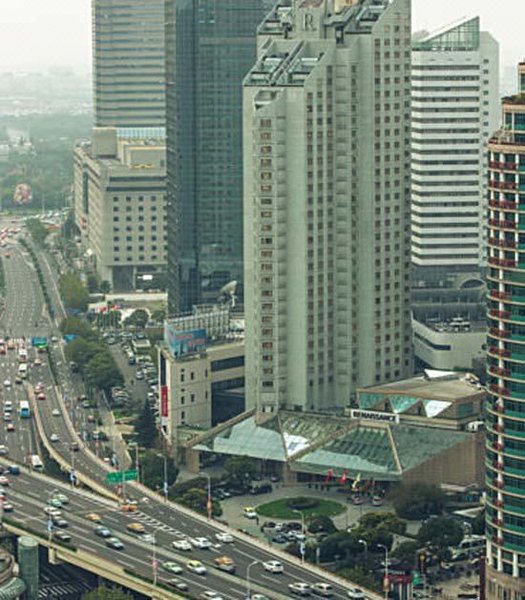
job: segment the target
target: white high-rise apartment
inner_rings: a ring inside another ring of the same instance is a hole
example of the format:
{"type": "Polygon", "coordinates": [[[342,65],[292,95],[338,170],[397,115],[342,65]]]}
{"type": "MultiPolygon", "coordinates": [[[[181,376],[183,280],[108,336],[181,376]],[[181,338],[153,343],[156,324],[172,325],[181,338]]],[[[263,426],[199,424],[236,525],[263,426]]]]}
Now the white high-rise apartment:
{"type": "Polygon", "coordinates": [[[480,31],[479,17],[463,20],[431,34],[415,34],[413,42],[412,65],[412,259],[417,280],[424,279],[431,272],[475,271],[486,264],[485,216],[487,209],[487,160],[486,145],[490,135],[497,128],[500,116],[499,103],[499,45],[488,32],[480,31]]]}
{"type": "Polygon", "coordinates": [[[296,410],[329,410],[347,405],[356,387],[403,378],[411,373],[411,332],[409,306],[410,233],[410,76],[411,42],[410,0],[296,0],[277,6],[258,29],[258,60],[244,81],[244,173],[246,361],[246,405],[267,413],[284,407],[296,410]]]}

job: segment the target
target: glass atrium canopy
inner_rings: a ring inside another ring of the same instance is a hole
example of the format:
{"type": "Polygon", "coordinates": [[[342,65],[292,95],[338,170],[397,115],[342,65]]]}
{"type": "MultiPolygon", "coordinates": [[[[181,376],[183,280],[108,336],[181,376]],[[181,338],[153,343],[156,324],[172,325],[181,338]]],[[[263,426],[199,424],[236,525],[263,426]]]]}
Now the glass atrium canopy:
{"type": "Polygon", "coordinates": [[[413,45],[413,50],[426,51],[473,51],[479,49],[480,39],[480,21],[478,16],[473,18],[466,18],[452,25],[450,25],[431,33],[425,33],[421,36],[414,36],[413,45]]]}

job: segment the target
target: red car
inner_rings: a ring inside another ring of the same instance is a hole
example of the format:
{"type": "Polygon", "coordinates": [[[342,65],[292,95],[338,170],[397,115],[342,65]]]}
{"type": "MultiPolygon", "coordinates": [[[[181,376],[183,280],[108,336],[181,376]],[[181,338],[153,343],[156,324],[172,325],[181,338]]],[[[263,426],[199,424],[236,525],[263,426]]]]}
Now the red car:
{"type": "Polygon", "coordinates": [[[40,400],[46,400],[46,396],[44,392],[40,392],[37,396],[37,399],[40,400]]]}

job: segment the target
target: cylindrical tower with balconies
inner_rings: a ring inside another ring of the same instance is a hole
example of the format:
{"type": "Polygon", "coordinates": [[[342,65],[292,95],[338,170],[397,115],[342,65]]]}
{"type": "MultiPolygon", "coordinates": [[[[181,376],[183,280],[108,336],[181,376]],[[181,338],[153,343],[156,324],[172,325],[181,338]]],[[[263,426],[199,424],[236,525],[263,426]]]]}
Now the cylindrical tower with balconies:
{"type": "Polygon", "coordinates": [[[519,65],[520,93],[503,99],[503,126],[489,142],[489,150],[488,317],[489,326],[487,352],[489,395],[487,410],[486,461],[487,483],[487,553],[486,594],[487,600],[500,599],[516,600],[525,594],[525,62],[519,65]]]}

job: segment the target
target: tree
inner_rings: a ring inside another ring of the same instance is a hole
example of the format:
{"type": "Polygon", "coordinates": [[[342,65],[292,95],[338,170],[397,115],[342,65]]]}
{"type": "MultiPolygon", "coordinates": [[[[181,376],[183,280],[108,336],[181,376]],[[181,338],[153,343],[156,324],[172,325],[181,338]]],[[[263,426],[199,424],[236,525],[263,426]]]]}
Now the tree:
{"type": "Polygon", "coordinates": [[[108,392],[112,387],[123,385],[124,381],[122,374],[115,361],[112,355],[105,351],[103,351],[91,358],[85,367],[85,374],[87,382],[92,386],[102,389],[108,392]]]}
{"type": "Polygon", "coordinates": [[[462,525],[454,518],[442,516],[430,519],[422,525],[418,533],[418,540],[422,546],[426,544],[438,552],[448,550],[449,547],[458,545],[464,537],[464,533],[462,525]]]}
{"type": "MultiPolygon", "coordinates": [[[[207,514],[207,507],[208,495],[207,490],[196,488],[191,488],[184,493],[181,497],[177,499],[177,502],[193,510],[202,514],[207,514]]],[[[217,500],[212,500],[212,515],[218,517],[222,515],[222,508],[217,500]]]]}
{"type": "Polygon", "coordinates": [[[481,510],[478,514],[473,520],[471,524],[472,528],[472,533],[474,534],[481,535],[485,533],[486,520],[485,519],[485,510],[481,510]]]}
{"type": "Polygon", "coordinates": [[[66,345],[65,349],[65,353],[67,360],[77,363],[79,370],[82,372],[87,364],[95,355],[99,353],[101,349],[99,344],[81,337],[78,337],[66,345]]]}
{"type": "Polygon", "coordinates": [[[348,579],[353,583],[359,586],[378,592],[381,590],[381,585],[370,571],[358,566],[353,566],[355,567],[341,569],[338,574],[348,579]]]}
{"type": "MultiPolygon", "coordinates": [[[[164,481],[164,458],[155,450],[148,450],[141,455],[140,459],[142,482],[151,489],[156,490],[163,489],[164,481]]],[[[173,459],[169,458],[166,460],[168,488],[175,484],[178,474],[178,470],[173,459]]]]}
{"type": "Polygon", "coordinates": [[[354,535],[345,531],[340,531],[330,535],[323,540],[321,542],[319,546],[320,550],[320,557],[321,561],[326,562],[333,561],[337,557],[344,562],[363,551],[362,544],[359,543],[358,538],[354,535]]]}
{"type": "Polygon", "coordinates": [[[445,499],[445,495],[437,486],[424,483],[416,483],[408,485],[400,484],[394,489],[391,495],[396,514],[401,517],[411,519],[421,519],[427,517],[432,514],[441,514],[443,510],[445,499]]]}
{"type": "Polygon", "coordinates": [[[100,284],[99,288],[101,293],[106,294],[110,293],[111,289],[111,285],[109,281],[105,280],[103,280],[100,284]]]}
{"type": "Polygon", "coordinates": [[[142,446],[149,448],[154,447],[158,434],[154,415],[148,400],[145,400],[142,411],[138,416],[135,422],[135,430],[137,443],[142,446]]]}
{"type": "Polygon", "coordinates": [[[96,341],[100,340],[98,332],[91,327],[89,323],[82,319],[77,317],[67,317],[61,322],[60,329],[64,335],[70,334],[79,336],[88,340],[96,341]]]}
{"type": "Polygon", "coordinates": [[[400,561],[403,566],[410,567],[414,567],[416,560],[416,553],[422,545],[415,541],[403,541],[392,551],[392,556],[400,561]]]}
{"type": "Polygon", "coordinates": [[[126,318],[124,322],[125,326],[134,326],[142,330],[146,325],[149,319],[149,315],[147,311],[143,309],[137,309],[126,318]]]}
{"type": "Polygon", "coordinates": [[[37,246],[41,248],[45,246],[45,241],[49,233],[49,231],[42,223],[39,219],[26,219],[26,225],[31,235],[33,240],[37,246]]]}
{"type": "Polygon", "coordinates": [[[165,320],[166,316],[166,309],[164,308],[160,308],[154,310],[151,315],[151,319],[156,322],[162,322],[165,320]]]}
{"type": "Polygon", "coordinates": [[[224,468],[229,478],[236,483],[245,483],[252,480],[254,475],[259,471],[256,463],[253,459],[246,456],[232,456],[224,463],[224,468]]]}
{"type": "Polygon", "coordinates": [[[389,548],[391,548],[395,534],[401,535],[405,533],[406,529],[406,522],[400,519],[394,513],[366,513],[360,520],[358,527],[352,530],[352,534],[368,543],[370,550],[376,549],[379,545],[383,545],[389,548]]]}
{"type": "Polygon", "coordinates": [[[310,519],[308,526],[308,531],[311,533],[319,533],[323,532],[329,534],[334,534],[337,530],[332,519],[326,516],[317,516],[310,519]]]}
{"type": "Polygon", "coordinates": [[[95,590],[82,595],[82,600],[133,600],[133,596],[125,592],[119,587],[108,587],[103,585],[95,589],[95,590]]]}
{"type": "Polygon", "coordinates": [[[59,280],[59,287],[62,298],[66,307],[73,310],[77,310],[81,312],[86,312],[89,299],[89,292],[80,279],[75,273],[70,272],[61,276],[59,280]]]}

